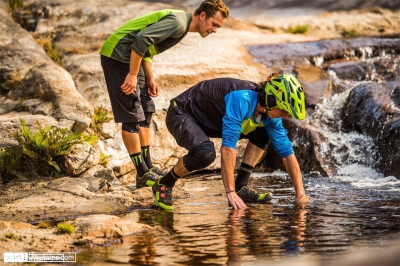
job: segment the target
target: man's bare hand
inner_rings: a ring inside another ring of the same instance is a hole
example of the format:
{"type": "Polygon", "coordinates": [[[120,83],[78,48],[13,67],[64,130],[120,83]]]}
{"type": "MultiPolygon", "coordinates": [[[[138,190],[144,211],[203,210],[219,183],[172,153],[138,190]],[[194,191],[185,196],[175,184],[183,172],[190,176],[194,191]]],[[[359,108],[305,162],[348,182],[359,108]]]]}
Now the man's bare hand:
{"type": "Polygon", "coordinates": [[[128,73],[128,74],[126,77],[124,82],[121,87],[122,91],[127,95],[131,94],[132,93],[136,90],[137,82],[137,75],[128,73]]]}
{"type": "Polygon", "coordinates": [[[154,79],[149,79],[147,83],[148,87],[148,94],[152,97],[157,97],[159,94],[159,89],[158,85],[155,81],[154,79]]]}
{"type": "Polygon", "coordinates": [[[247,207],[243,201],[236,193],[237,192],[230,192],[232,193],[227,193],[227,197],[230,204],[234,210],[239,209],[246,209],[247,207]]]}
{"type": "Polygon", "coordinates": [[[301,207],[303,208],[307,206],[309,204],[310,200],[310,199],[307,195],[303,194],[296,197],[296,204],[301,207]]]}

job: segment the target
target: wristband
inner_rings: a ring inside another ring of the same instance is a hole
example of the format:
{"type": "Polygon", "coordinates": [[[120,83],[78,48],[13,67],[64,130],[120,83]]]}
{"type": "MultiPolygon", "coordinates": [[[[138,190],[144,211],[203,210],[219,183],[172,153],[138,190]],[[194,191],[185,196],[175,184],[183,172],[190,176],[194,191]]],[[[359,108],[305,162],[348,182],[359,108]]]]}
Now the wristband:
{"type": "Polygon", "coordinates": [[[231,190],[233,191],[226,191],[226,194],[233,192],[235,192],[235,190],[231,190]]]}

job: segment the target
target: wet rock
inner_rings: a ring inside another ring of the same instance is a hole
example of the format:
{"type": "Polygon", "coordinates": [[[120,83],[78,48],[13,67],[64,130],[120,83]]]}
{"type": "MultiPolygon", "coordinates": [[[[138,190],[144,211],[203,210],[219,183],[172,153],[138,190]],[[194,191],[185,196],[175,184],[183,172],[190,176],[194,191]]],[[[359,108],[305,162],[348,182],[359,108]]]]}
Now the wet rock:
{"type": "Polygon", "coordinates": [[[86,239],[92,240],[96,238],[121,237],[141,232],[152,230],[153,228],[147,225],[133,222],[133,221],[123,219],[117,216],[107,215],[89,215],[91,216],[80,217],[75,220],[74,224],[78,229],[77,231],[86,239]]]}
{"type": "Polygon", "coordinates": [[[329,61],[334,60],[343,60],[343,58],[358,58],[364,60],[370,58],[387,54],[400,54],[400,39],[378,38],[355,38],[353,39],[342,39],[324,40],[311,42],[291,43],[264,45],[254,45],[248,46],[249,52],[260,62],[271,68],[284,65],[293,65],[312,64],[319,67],[329,65],[329,61]]]}
{"type": "MultiPolygon", "coordinates": [[[[326,165],[326,159],[321,157],[317,151],[318,147],[322,141],[322,137],[309,126],[304,122],[292,120],[283,120],[284,127],[288,130],[288,136],[292,143],[294,153],[300,166],[301,171],[305,173],[314,172],[318,172],[322,175],[326,175],[335,172],[335,170],[326,165]]],[[[269,145],[264,158],[262,161],[262,165],[269,171],[273,171],[277,169],[287,171],[280,156],[276,153],[271,145],[269,145]]]]}
{"type": "Polygon", "coordinates": [[[304,89],[306,97],[307,104],[314,106],[322,102],[324,98],[329,98],[331,94],[331,78],[327,72],[318,67],[310,65],[302,65],[294,67],[294,69],[297,74],[297,77],[304,89]]]}
{"type": "Polygon", "coordinates": [[[346,62],[334,64],[329,66],[329,69],[334,71],[339,78],[343,80],[348,80],[361,81],[368,80],[375,81],[384,80],[388,81],[397,79],[400,72],[400,58],[396,57],[394,58],[381,58],[364,61],[353,62],[346,62]]]}
{"type": "Polygon", "coordinates": [[[64,160],[63,165],[68,173],[73,176],[79,175],[88,169],[98,164],[100,159],[100,153],[98,149],[85,142],[81,143],[75,144],[68,152],[65,156],[64,160]]]}
{"type": "Polygon", "coordinates": [[[349,96],[348,101],[342,113],[343,124],[343,128],[347,130],[353,130],[373,137],[378,148],[376,162],[376,166],[386,175],[393,175],[400,178],[400,142],[398,141],[400,138],[400,109],[396,107],[390,93],[396,83],[367,83],[358,86],[352,90],[349,96]]]}

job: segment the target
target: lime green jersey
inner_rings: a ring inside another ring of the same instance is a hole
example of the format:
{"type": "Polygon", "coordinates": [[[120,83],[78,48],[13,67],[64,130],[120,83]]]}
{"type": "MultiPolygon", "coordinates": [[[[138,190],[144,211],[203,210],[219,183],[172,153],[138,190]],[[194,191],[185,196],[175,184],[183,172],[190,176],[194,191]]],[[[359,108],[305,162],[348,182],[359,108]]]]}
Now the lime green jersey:
{"type": "Polygon", "coordinates": [[[190,23],[192,19],[192,14],[180,10],[166,9],[150,13],[131,20],[127,22],[114,32],[106,41],[101,49],[100,54],[125,63],[130,63],[130,58],[131,50],[134,50],[138,55],[142,56],[146,60],[150,61],[153,56],[166,50],[175,45],[185,37],[189,29],[190,23]]]}

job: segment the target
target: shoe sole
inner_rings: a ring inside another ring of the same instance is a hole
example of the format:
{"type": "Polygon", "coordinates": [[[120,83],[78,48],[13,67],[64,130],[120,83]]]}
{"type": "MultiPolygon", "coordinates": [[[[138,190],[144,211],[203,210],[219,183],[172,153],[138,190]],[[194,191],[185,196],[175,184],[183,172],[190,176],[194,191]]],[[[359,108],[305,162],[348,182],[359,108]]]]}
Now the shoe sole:
{"type": "Polygon", "coordinates": [[[155,198],[154,202],[156,206],[164,210],[171,211],[173,210],[173,206],[169,206],[164,204],[164,203],[158,201],[159,199],[159,192],[156,192],[155,197],[155,198]]]}

